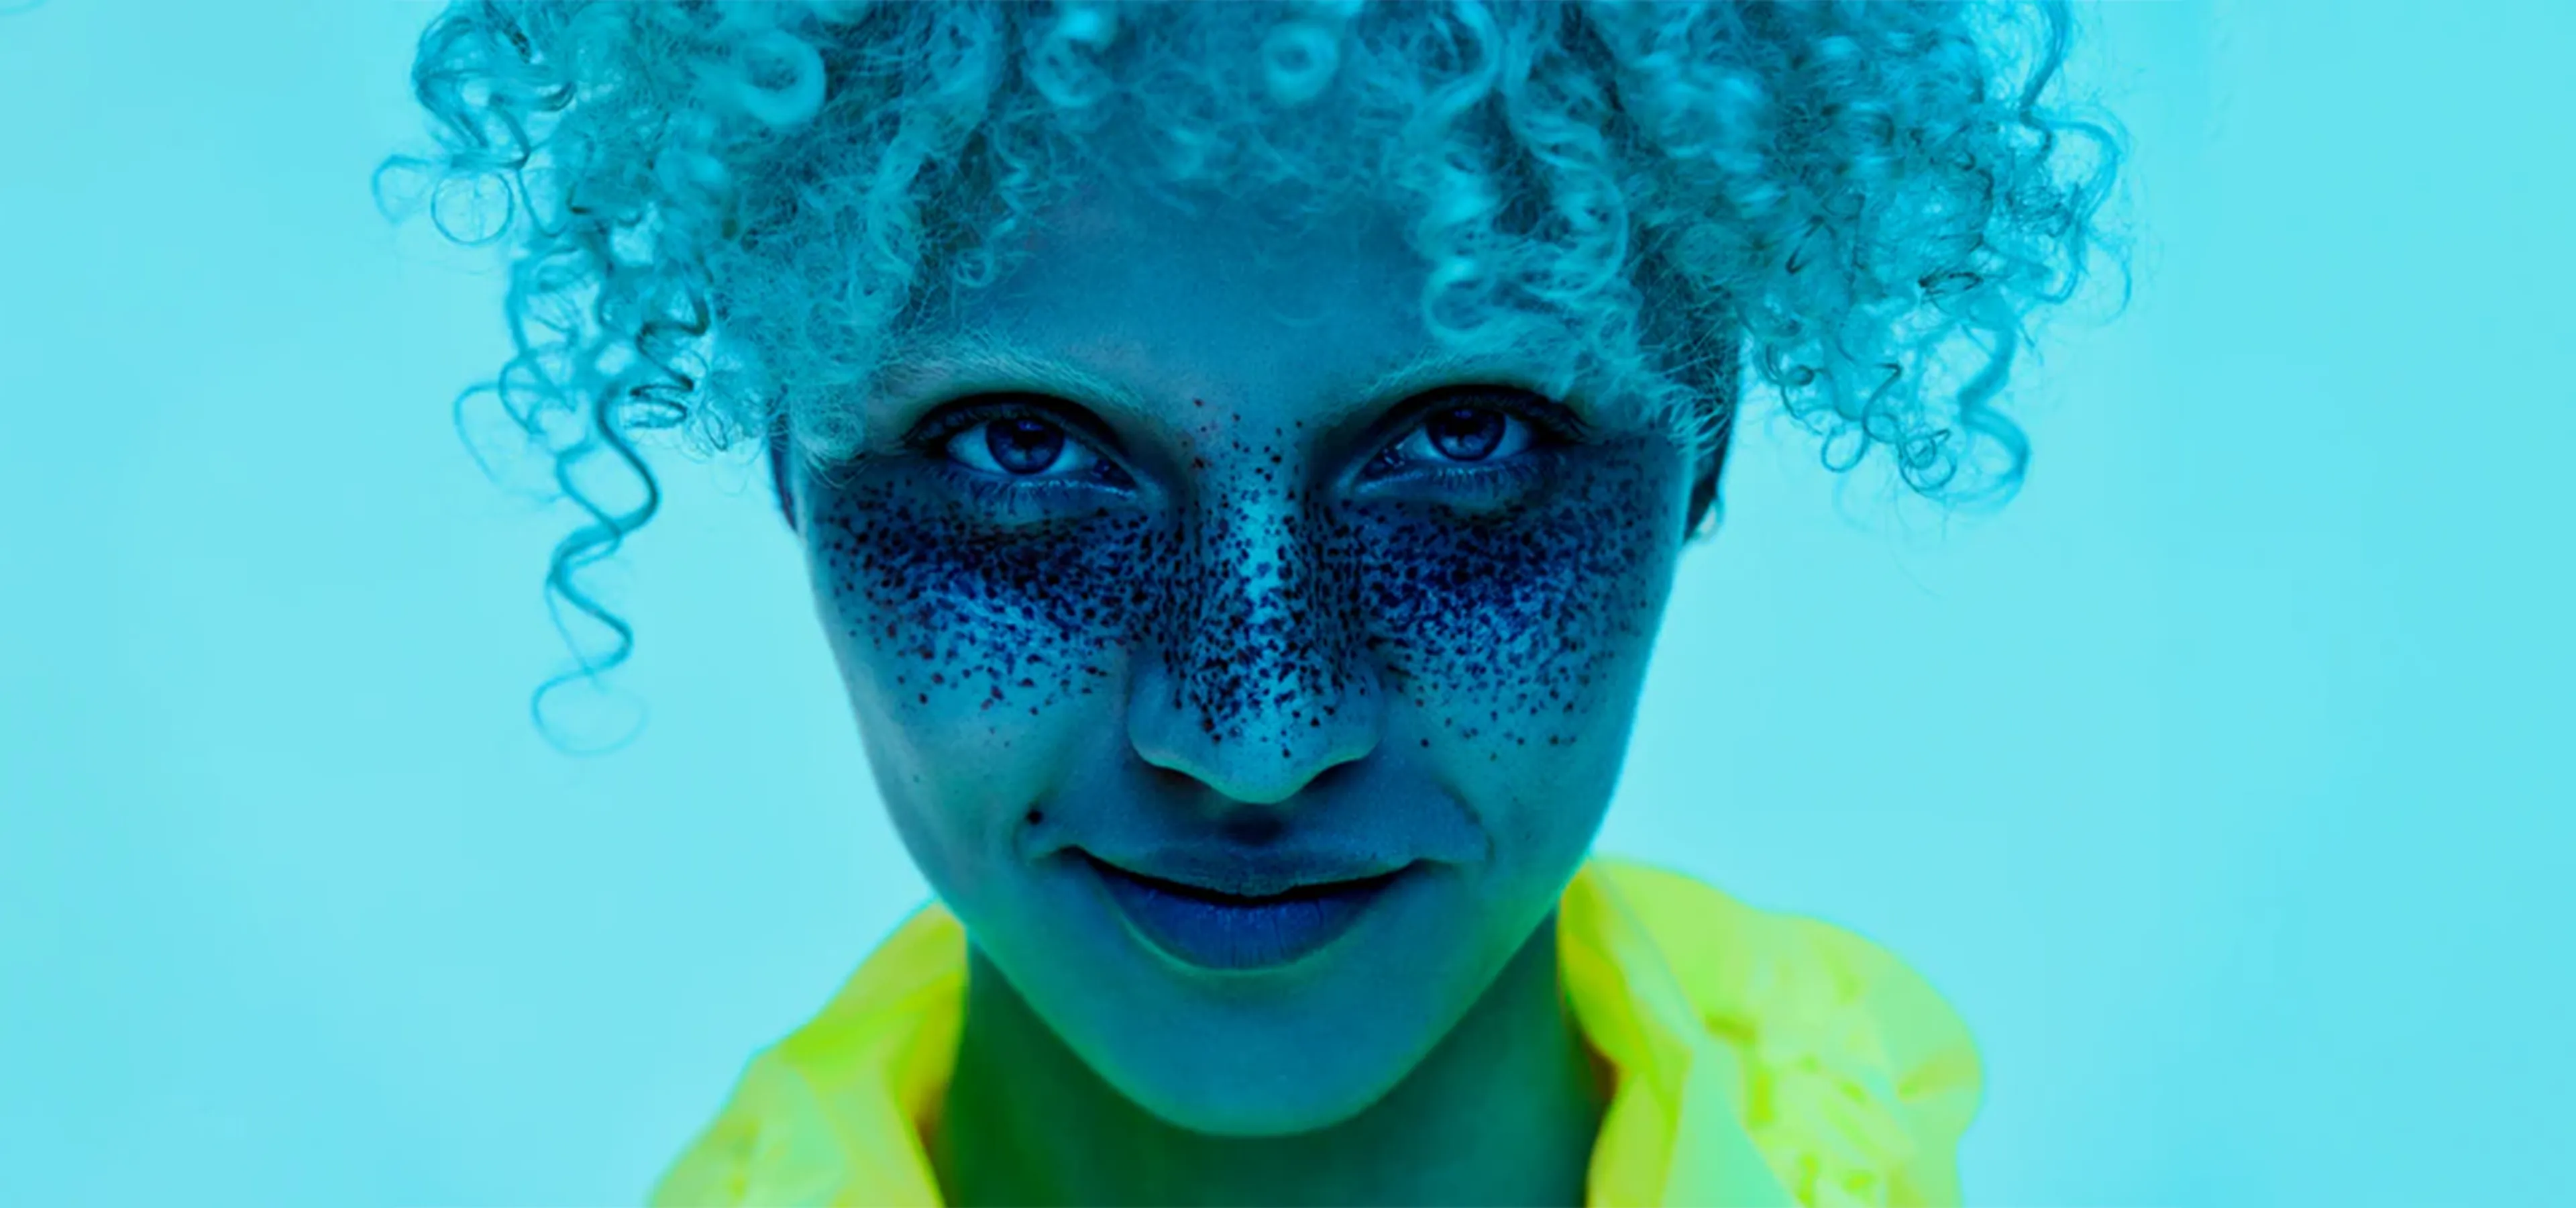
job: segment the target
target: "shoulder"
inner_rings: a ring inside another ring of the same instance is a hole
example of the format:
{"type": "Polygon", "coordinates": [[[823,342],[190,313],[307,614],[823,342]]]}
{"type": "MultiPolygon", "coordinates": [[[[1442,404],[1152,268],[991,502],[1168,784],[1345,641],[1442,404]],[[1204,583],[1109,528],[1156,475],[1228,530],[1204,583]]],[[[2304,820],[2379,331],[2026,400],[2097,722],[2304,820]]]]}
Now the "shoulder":
{"type": "Polygon", "coordinates": [[[1917,971],[1892,952],[1852,931],[1811,917],[1758,909],[1686,874],[1633,860],[1599,859],[1602,876],[1646,928],[1710,1033],[1738,1051],[1745,1071],[1745,1121],[1756,1143],[1803,1203],[1956,1204],[1956,1150],[1982,1099],[1982,1064],[1972,1035],[1956,1009],[1917,971]]]}
{"type": "Polygon", "coordinates": [[[781,1121],[797,1121],[812,1131],[816,1114],[810,1090],[772,1048],[751,1061],[716,1119],[694,1138],[653,1187],[647,1202],[657,1208],[743,1204],[751,1193],[755,1154],[765,1147],[775,1153],[790,1149],[776,1144],[781,1121]]]}
{"type": "Polygon", "coordinates": [[[813,1203],[936,1204],[938,1196],[920,1131],[946,1082],[962,1011],[965,965],[964,929],[944,907],[933,901],[899,926],[810,1020],[753,1057],[716,1118],[692,1140],[650,1193],[653,1206],[813,1203]]]}

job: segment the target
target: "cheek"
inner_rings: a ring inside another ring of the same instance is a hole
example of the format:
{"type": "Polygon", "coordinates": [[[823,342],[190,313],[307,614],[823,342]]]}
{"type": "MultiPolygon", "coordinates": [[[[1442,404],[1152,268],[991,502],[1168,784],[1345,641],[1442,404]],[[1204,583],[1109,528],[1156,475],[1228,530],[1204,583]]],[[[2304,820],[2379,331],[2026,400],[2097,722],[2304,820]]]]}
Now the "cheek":
{"type": "MultiPolygon", "coordinates": [[[[1422,503],[1352,505],[1282,538],[1279,554],[1317,558],[1308,571],[1276,573],[1219,533],[1185,541],[1163,516],[1121,511],[1008,525],[971,513],[914,484],[880,483],[818,493],[809,539],[814,572],[854,692],[924,760],[943,756],[939,777],[954,780],[959,758],[1009,749],[1057,724],[1095,718],[1130,681],[1125,659],[1141,640],[1176,655],[1183,696],[1215,726],[1234,705],[1251,708],[1283,682],[1378,681],[1452,742],[1483,745],[1488,761],[1542,759],[1624,722],[1642,674],[1678,548],[1679,465],[1623,445],[1568,454],[1563,472],[1530,499],[1490,515],[1422,503]],[[1276,593],[1290,632],[1270,633],[1249,610],[1276,593]]],[[[988,761],[992,776],[1008,774],[1010,760],[988,761]]]]}
{"type": "Polygon", "coordinates": [[[1130,568],[1151,555],[1151,535],[1131,516],[1007,528],[965,517],[900,487],[852,487],[818,498],[809,541],[814,575],[856,690],[870,692],[892,722],[948,734],[983,734],[1008,744],[1009,733],[1073,701],[1103,693],[1112,670],[1107,664],[1142,596],[1130,568]]]}
{"type": "Polygon", "coordinates": [[[1137,534],[1109,523],[1012,529],[963,517],[920,488],[899,483],[815,491],[807,548],[817,593],[887,811],[916,864],[938,892],[952,901],[982,901],[1000,868],[991,857],[1020,828],[1064,744],[1114,703],[1113,671],[1134,585],[1118,568],[1135,565],[1137,534]]]}
{"type": "Polygon", "coordinates": [[[1361,567],[1366,610],[1378,620],[1403,699],[1455,741],[1485,745],[1490,763],[1558,753],[1626,720],[1649,654],[1677,555],[1680,520],[1673,502],[1679,479],[1650,456],[1589,454],[1539,502],[1500,518],[1385,517],[1367,523],[1361,567]]]}

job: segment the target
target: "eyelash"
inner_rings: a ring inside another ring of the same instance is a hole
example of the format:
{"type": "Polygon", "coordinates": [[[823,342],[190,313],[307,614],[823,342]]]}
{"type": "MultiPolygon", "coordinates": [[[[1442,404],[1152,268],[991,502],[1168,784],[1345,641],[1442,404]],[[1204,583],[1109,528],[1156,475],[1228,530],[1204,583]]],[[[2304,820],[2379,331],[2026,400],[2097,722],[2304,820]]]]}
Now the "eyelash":
{"type": "Polygon", "coordinates": [[[957,405],[931,420],[908,442],[955,485],[981,503],[1003,508],[1028,501],[1033,494],[1083,489],[1098,484],[1089,480],[1105,471],[1124,480],[1124,471],[1086,436],[1051,408],[1021,403],[998,402],[957,405]],[[1035,419],[1061,429],[1068,441],[1084,444],[1098,461],[1099,469],[1087,477],[998,476],[963,465],[946,454],[946,446],[960,433],[983,424],[1017,418],[1035,419]]]}
{"type": "Polygon", "coordinates": [[[1411,475],[1441,486],[1504,494],[1526,487],[1545,471],[1544,457],[1554,449],[1582,440],[1579,421],[1557,415],[1554,406],[1505,387],[1465,387],[1439,391],[1422,402],[1397,439],[1367,464],[1372,467],[1404,445],[1435,417],[1448,411],[1470,407],[1498,411],[1529,426],[1533,433],[1528,448],[1499,462],[1433,464],[1411,475]]]}
{"type": "MultiPolygon", "coordinates": [[[[1552,449],[1581,439],[1579,425],[1550,413],[1552,408],[1519,400],[1516,391],[1486,387],[1442,391],[1416,407],[1418,414],[1368,465],[1374,468],[1439,413],[1469,405],[1503,413],[1528,425],[1534,433],[1529,447],[1500,462],[1439,465],[1416,471],[1413,476],[1441,486],[1502,493],[1526,486],[1545,470],[1540,460],[1552,449]]],[[[941,472],[980,503],[1005,507],[1027,502],[1032,492],[1079,490],[1095,484],[1085,477],[998,476],[962,465],[944,451],[959,433],[987,423],[1019,418],[1035,419],[1062,429],[1067,440],[1084,444],[1102,467],[1123,481],[1125,472],[1111,456],[1050,407],[1019,403],[964,404],[932,420],[910,443],[936,463],[941,472]]]]}

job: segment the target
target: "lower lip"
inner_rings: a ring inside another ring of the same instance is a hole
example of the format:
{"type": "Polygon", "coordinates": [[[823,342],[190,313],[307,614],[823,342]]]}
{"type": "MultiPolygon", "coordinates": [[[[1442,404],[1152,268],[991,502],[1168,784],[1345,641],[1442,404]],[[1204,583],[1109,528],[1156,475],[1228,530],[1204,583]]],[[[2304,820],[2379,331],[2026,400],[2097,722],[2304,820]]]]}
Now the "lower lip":
{"type": "Polygon", "coordinates": [[[1321,949],[1351,929],[1404,870],[1320,891],[1267,899],[1240,899],[1205,896],[1137,878],[1093,858],[1087,861],[1115,903],[1146,941],[1184,963],[1216,970],[1235,971],[1262,969],[1290,964],[1321,949]]]}

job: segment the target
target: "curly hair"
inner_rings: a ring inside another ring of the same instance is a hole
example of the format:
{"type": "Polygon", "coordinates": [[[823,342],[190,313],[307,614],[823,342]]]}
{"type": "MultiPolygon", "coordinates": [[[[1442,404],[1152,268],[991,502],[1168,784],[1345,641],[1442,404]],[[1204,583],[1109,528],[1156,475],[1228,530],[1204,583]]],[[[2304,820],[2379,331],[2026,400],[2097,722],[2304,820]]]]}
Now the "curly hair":
{"type": "Polygon", "coordinates": [[[1285,0],[1275,3],[459,0],[431,21],[413,67],[414,93],[433,119],[435,151],[386,160],[377,181],[388,214],[406,197],[454,241],[509,247],[511,360],[457,403],[494,399],[588,519],[552,552],[547,597],[579,663],[536,695],[615,666],[632,651],[632,631],[578,580],[654,514],[660,495],[635,441],[646,431],[674,431],[693,450],[784,438],[819,461],[848,451],[874,374],[913,325],[1009,272],[1019,235],[1086,173],[1117,172],[1151,186],[1282,193],[1309,219],[1354,201],[1399,205],[1428,272],[1420,312],[1435,339],[1463,349],[1514,343],[1543,321],[1571,371],[1705,453],[1726,438],[1743,369],[1771,388],[1840,472],[1882,455],[1913,491],[1952,504],[2009,498],[2029,459],[2023,432],[1994,406],[2035,311],[2073,297],[2107,234],[2096,216],[2116,177],[2123,137],[2111,119],[2047,103],[2071,43],[2066,4],[1746,3],[1285,0]],[[640,500],[614,507],[582,478],[596,464],[641,483],[640,500]],[[574,640],[564,605],[610,636],[604,650],[574,640]],[[1113,155],[1097,133],[1141,131],[1144,150],[1113,155]]]}

